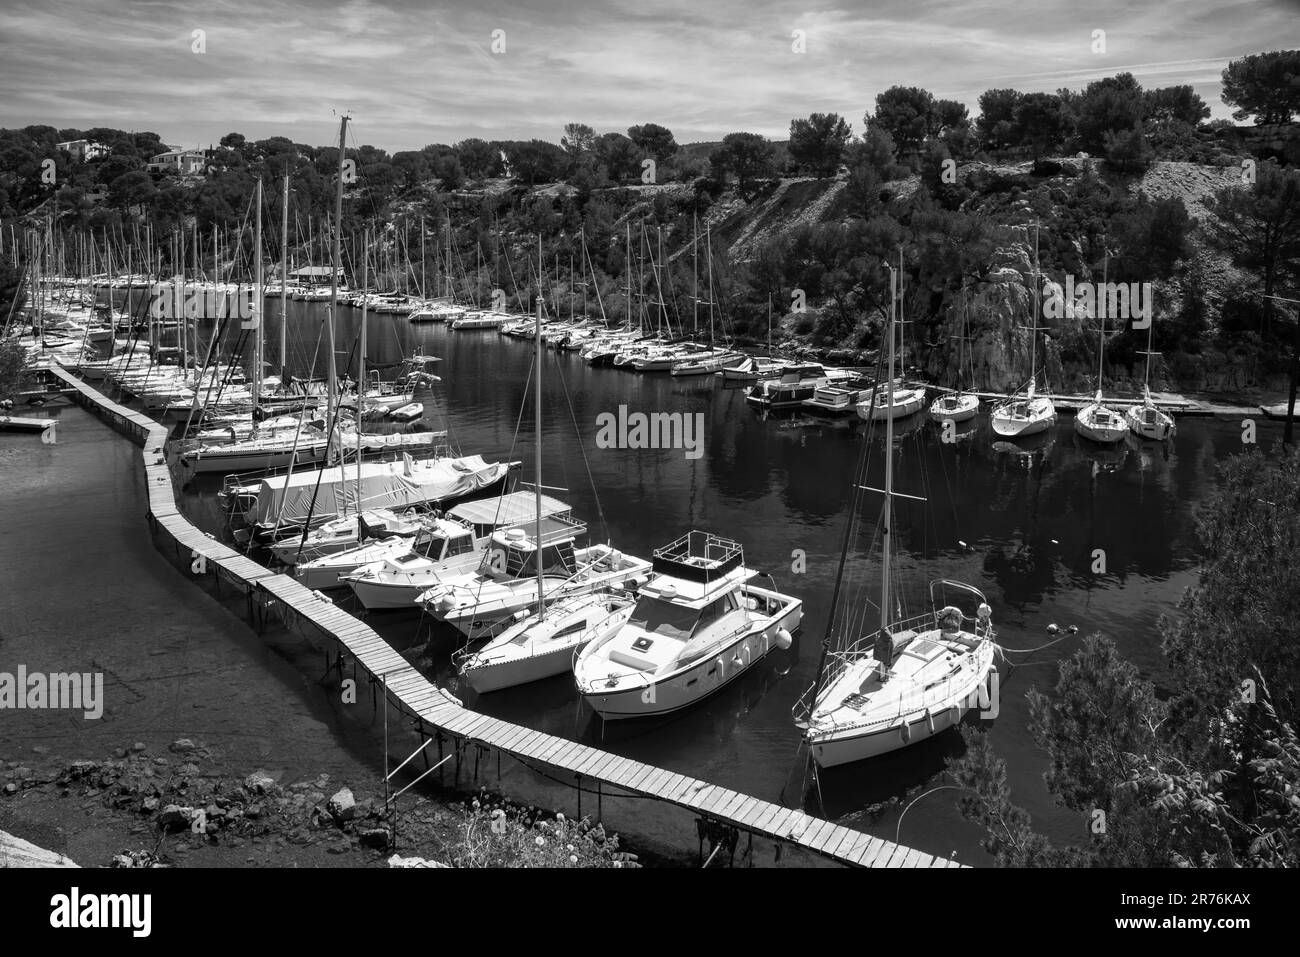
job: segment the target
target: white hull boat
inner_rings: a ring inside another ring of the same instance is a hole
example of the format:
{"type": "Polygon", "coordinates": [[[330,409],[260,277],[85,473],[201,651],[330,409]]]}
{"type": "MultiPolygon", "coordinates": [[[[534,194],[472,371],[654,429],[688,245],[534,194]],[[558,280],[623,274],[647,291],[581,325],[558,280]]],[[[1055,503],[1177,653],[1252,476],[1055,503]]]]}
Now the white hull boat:
{"type": "Polygon", "coordinates": [[[995,433],[1006,438],[1026,437],[1047,431],[1055,426],[1057,417],[1054,405],[1049,397],[1036,396],[1032,384],[1025,398],[1014,397],[993,410],[990,421],[995,433]]]}
{"type": "Polygon", "coordinates": [[[977,396],[966,393],[948,393],[937,398],[931,405],[929,412],[931,419],[938,422],[950,421],[956,423],[966,422],[974,418],[978,413],[980,401],[977,396]]]}
{"type": "Polygon", "coordinates": [[[514,622],[482,648],[463,657],[459,665],[461,678],[479,694],[505,689],[570,672],[575,655],[593,641],[600,641],[622,628],[633,611],[634,598],[617,592],[608,594],[594,593],[564,600],[546,608],[544,615],[533,614],[514,622]]]}
{"type": "Polygon", "coordinates": [[[924,404],[925,393],[924,389],[892,389],[892,403],[889,397],[889,390],[879,389],[873,403],[869,397],[856,405],[859,417],[866,421],[883,421],[887,419],[901,419],[912,415],[921,410],[924,404]]]}
{"type": "Polygon", "coordinates": [[[696,531],[654,552],[655,580],[640,587],[638,600],[626,624],[606,637],[589,643],[574,663],[575,684],[586,702],[606,721],[660,716],[679,711],[720,690],[761,662],[774,647],[788,648],[803,616],[801,600],[751,583],[754,573],[745,567],[738,543],[696,531]]]}
{"type": "Polygon", "coordinates": [[[352,549],[368,538],[380,539],[395,536],[409,539],[429,528],[428,522],[416,515],[400,515],[389,509],[363,509],[358,512],[327,521],[314,528],[304,536],[299,533],[273,545],[271,549],[277,560],[286,565],[293,565],[301,561],[308,561],[352,549]]]}
{"type": "Polygon", "coordinates": [[[478,570],[466,575],[451,578],[421,594],[417,601],[431,615],[451,625],[472,638],[499,631],[517,611],[537,607],[539,600],[549,602],[648,578],[651,562],[625,555],[605,544],[574,548],[575,536],[586,533],[584,525],[552,516],[542,521],[541,575],[538,581],[536,534],[521,527],[495,531],[478,570]]]}
{"type": "Polygon", "coordinates": [[[1142,404],[1131,406],[1125,411],[1125,418],[1129,429],[1140,438],[1157,441],[1163,441],[1172,437],[1176,432],[1176,426],[1172,417],[1157,407],[1151,397],[1148,389],[1144,386],[1142,404]]]}
{"type": "Polygon", "coordinates": [[[1084,407],[1077,413],[1074,423],[1075,431],[1084,438],[1102,444],[1111,444],[1121,441],[1128,434],[1129,428],[1127,421],[1120,413],[1102,404],[1103,400],[1102,393],[1098,390],[1095,401],[1084,407]]]}
{"type": "MultiPolygon", "coordinates": [[[[429,540],[393,554],[385,554],[357,567],[340,581],[349,587],[367,610],[413,610],[420,595],[446,580],[471,573],[479,566],[492,534],[496,529],[536,519],[537,509],[534,494],[520,491],[502,496],[498,499],[481,499],[456,505],[437,521],[429,540]]],[[[541,516],[567,516],[570,510],[567,503],[542,495],[541,516]]]]}

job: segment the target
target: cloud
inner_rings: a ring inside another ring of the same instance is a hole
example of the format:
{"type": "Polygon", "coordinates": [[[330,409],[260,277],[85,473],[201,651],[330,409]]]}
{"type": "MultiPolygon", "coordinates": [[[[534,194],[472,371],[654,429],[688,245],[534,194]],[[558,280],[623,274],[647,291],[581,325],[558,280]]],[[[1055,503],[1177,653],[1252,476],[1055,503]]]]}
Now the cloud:
{"type": "Polygon", "coordinates": [[[1186,0],[1176,8],[1139,8],[1104,0],[1080,13],[1074,0],[941,2],[937,0],[883,0],[866,5],[849,0],[793,5],[775,0],[541,0],[431,6],[419,0],[152,0],[98,3],[68,0],[8,0],[0,15],[0,125],[113,126],[157,130],[169,143],[206,144],[235,129],[254,139],[278,134],[313,143],[330,142],[335,112],[352,111],[359,140],[395,150],[471,137],[558,139],[566,121],[587,122],[603,132],[653,120],[673,129],[679,141],[712,140],[739,128],[783,138],[791,118],[817,110],[839,111],[859,127],[876,94],[892,84],[917,85],[975,108],[979,92],[995,85],[1049,91],[1129,69],[1145,86],[1191,82],[1222,117],[1217,77],[1232,56],[1276,48],[1293,21],[1283,0],[1232,3],[1186,0]],[[792,52],[791,33],[798,28],[806,35],[806,53],[792,52]],[[1106,30],[1106,53],[1092,52],[1093,30],[1106,30]],[[205,30],[206,53],[191,51],[193,30],[205,30]],[[492,52],[493,30],[505,30],[506,52],[492,52]]]}

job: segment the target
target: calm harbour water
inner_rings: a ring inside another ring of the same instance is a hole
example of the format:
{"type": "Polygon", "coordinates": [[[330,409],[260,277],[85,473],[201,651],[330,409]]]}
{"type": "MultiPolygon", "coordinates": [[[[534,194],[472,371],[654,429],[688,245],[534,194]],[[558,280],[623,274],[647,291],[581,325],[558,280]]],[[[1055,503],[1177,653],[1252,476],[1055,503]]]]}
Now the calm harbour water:
{"type": "MultiPolygon", "coordinates": [[[[576,354],[545,351],[542,484],[556,487],[598,539],[641,557],[694,527],[739,539],[750,566],[772,573],[780,588],[804,599],[804,624],[789,652],[776,651],[738,683],[671,720],[601,727],[565,677],[481,697],[459,690],[471,708],[786,804],[797,804],[893,840],[901,805],[870,816],[867,807],[940,785],[944,758],[961,750],[953,732],[870,762],[824,772],[817,788],[806,768],[789,709],[814,679],[850,506],[852,481],[866,435],[862,423],[758,415],[744,400],[744,393],[713,376],[682,379],[587,366],[576,354]],[[702,413],[705,454],[693,461],[680,450],[597,449],[597,416],[622,405],[633,411],[702,413]]],[[[1049,642],[1048,625],[1077,626],[1079,634],[1036,654],[1014,654],[1001,665],[1000,714],[984,724],[1007,765],[1014,798],[1053,841],[1084,840],[1086,822],[1056,807],[1041,781],[1046,759],[1028,734],[1025,690],[1055,683],[1054,662],[1071,653],[1085,634],[1106,633],[1146,675],[1163,678],[1157,620],[1195,579],[1194,509],[1214,488],[1216,462],[1241,449],[1238,423],[1182,419],[1175,441],[1102,450],[1075,438],[1070,417],[1062,417],[1053,435],[1015,447],[996,445],[983,417],[954,444],[943,444],[934,425],[900,429],[896,490],[928,498],[924,504],[901,500],[896,508],[898,576],[909,604],[920,609],[929,580],[949,577],[971,583],[987,594],[1004,647],[1027,650],[1049,642]],[[1093,573],[1098,549],[1104,551],[1106,573],[1093,573]]],[[[454,332],[443,324],[411,325],[403,317],[371,316],[368,335],[370,361],[393,362],[416,351],[439,356],[440,383],[419,396],[429,426],[447,429],[462,453],[525,462],[521,477],[532,481],[534,419],[528,380],[534,345],[490,332],[454,332]]],[[[972,864],[988,863],[977,829],[960,819],[953,790],[927,796],[906,813],[901,842],[972,864]]],[[[448,660],[457,643],[451,630],[430,628],[417,612],[370,615],[368,622],[442,684],[456,685],[448,660]]],[[[878,589],[878,554],[870,551],[879,498],[868,497],[848,567],[845,593],[855,614],[878,589]]],[[[290,369],[307,374],[326,308],[290,303],[290,369]]],[[[220,521],[213,478],[187,489],[186,511],[215,532],[220,521]]],[[[349,361],[360,313],[342,308],[336,328],[341,367],[349,361]]],[[[865,484],[880,485],[883,455],[877,435],[865,484]]],[[[1260,419],[1260,441],[1266,448],[1281,429],[1260,419]]],[[[268,318],[268,341],[279,337],[275,307],[268,318]]],[[[638,824],[654,833],[657,817],[649,813],[638,824]]]]}

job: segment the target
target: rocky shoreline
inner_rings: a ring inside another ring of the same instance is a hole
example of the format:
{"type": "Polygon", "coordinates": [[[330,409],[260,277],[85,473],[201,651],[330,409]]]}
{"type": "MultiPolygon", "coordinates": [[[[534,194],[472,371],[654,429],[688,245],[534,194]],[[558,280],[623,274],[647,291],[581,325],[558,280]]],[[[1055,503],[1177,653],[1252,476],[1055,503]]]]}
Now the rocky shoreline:
{"type": "Polygon", "coordinates": [[[101,860],[77,860],[81,866],[136,867],[286,866],[435,867],[531,866],[552,867],[639,867],[638,855],[620,849],[618,835],[607,835],[602,825],[566,819],[563,814],[516,805],[486,791],[441,801],[407,795],[400,809],[396,844],[390,843],[390,822],[383,794],[363,793],[324,774],[285,784],[261,769],[238,778],[216,768],[210,748],[182,737],[169,746],[167,755],[153,754],[139,742],[104,761],[82,760],[40,770],[11,761],[3,762],[0,815],[2,828],[47,847],[50,828],[80,810],[117,850],[101,860]]]}

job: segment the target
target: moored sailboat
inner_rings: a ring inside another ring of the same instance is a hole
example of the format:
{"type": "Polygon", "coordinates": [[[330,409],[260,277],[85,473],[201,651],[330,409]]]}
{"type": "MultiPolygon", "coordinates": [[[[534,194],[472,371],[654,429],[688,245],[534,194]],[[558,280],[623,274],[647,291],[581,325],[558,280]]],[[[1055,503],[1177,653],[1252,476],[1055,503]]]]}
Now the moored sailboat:
{"type": "MultiPolygon", "coordinates": [[[[815,762],[822,767],[840,765],[895,750],[934,735],[958,723],[987,680],[993,664],[994,645],[989,606],[977,588],[957,582],[942,581],[931,584],[931,614],[903,617],[892,583],[894,434],[893,418],[886,418],[884,489],[878,490],[885,496],[880,527],[882,550],[878,632],[849,641],[846,633],[832,652],[829,637],[814,682],[793,708],[794,717],[815,762]],[[979,601],[974,617],[968,618],[960,607],[946,603],[949,592],[979,601]],[[937,602],[936,587],[944,600],[937,602]]],[[[850,541],[846,533],[831,611],[829,631],[837,627],[836,608],[850,541]]],[[[890,336],[887,390],[893,391],[894,349],[890,336]]],[[[896,287],[896,276],[891,267],[891,287],[896,287]]],[[[853,616],[842,627],[851,628],[853,616]]]]}

